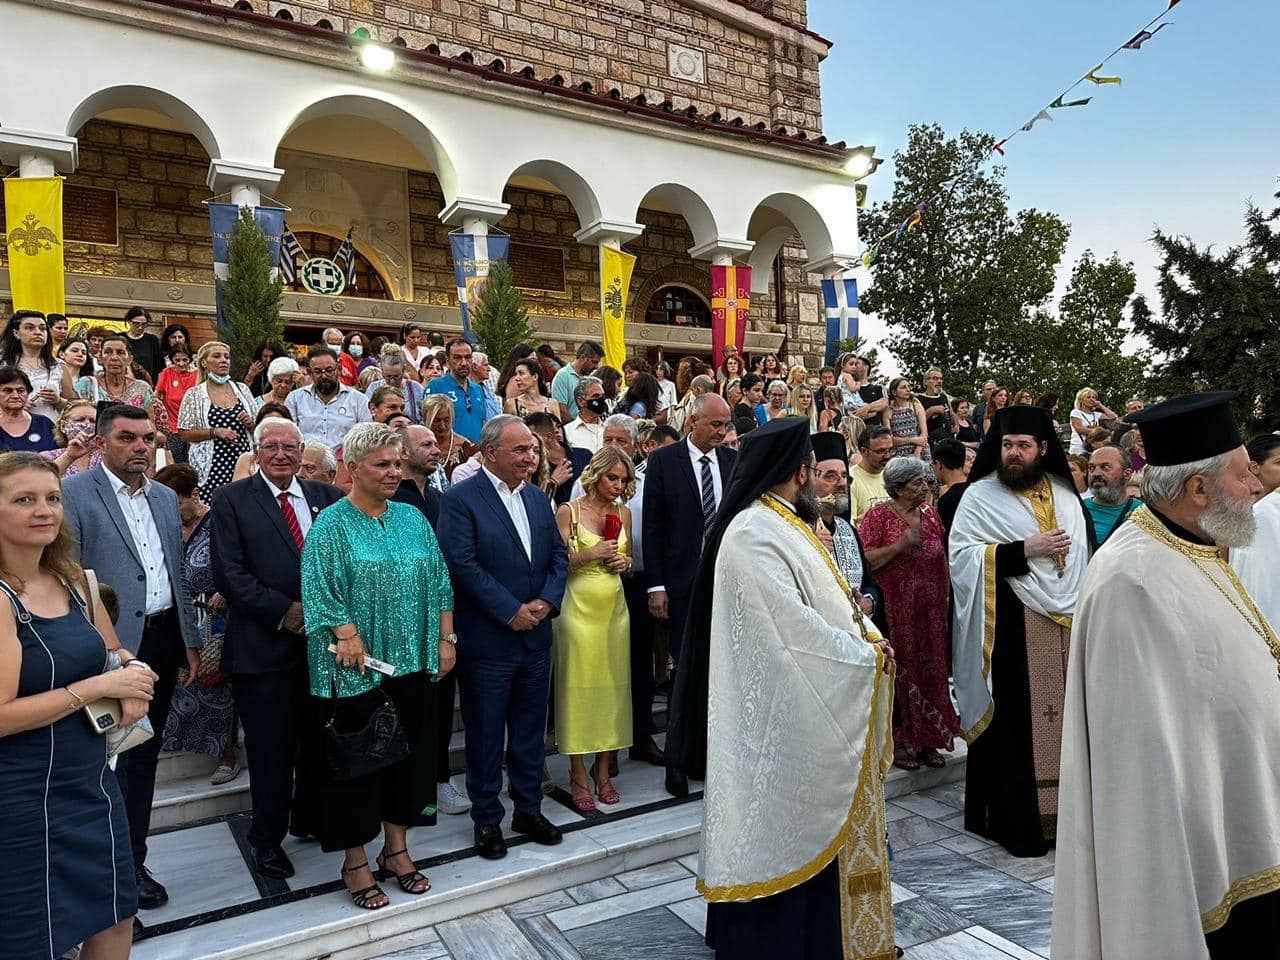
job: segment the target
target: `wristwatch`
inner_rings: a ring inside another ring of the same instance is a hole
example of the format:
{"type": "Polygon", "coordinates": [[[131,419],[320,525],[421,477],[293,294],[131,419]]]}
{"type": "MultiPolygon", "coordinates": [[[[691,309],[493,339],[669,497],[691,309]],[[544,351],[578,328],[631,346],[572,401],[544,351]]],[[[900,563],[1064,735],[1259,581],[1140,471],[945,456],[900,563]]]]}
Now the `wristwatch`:
{"type": "Polygon", "coordinates": [[[458,642],[458,637],[456,633],[452,633],[447,635],[442,636],[442,640],[456,647],[458,642]]]}

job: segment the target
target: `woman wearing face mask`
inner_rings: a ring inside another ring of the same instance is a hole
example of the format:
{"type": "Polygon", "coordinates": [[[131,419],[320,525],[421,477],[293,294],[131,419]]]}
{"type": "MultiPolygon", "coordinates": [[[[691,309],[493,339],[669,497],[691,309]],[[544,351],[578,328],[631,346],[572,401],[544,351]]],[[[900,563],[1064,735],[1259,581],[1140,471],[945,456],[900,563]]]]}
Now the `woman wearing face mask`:
{"type": "Polygon", "coordinates": [[[58,448],[42,452],[41,456],[53,461],[64,478],[92,469],[101,462],[101,452],[93,443],[97,410],[96,402],[84,400],[73,400],[66,404],[55,426],[54,439],[59,444],[58,448]]]}
{"type": "Polygon", "coordinates": [[[376,359],[365,356],[368,345],[366,337],[357,332],[353,332],[346,335],[343,341],[341,350],[338,356],[340,382],[345,385],[354,387],[358,381],[360,371],[374,363],[376,359]]]}
{"type": "Polygon", "coordinates": [[[209,341],[202,345],[196,357],[197,382],[183,397],[178,422],[180,437],[190,445],[188,460],[197,471],[201,498],[209,503],[216,489],[231,481],[238,456],[251,448],[250,433],[253,427],[253,399],[246,385],[232,381],[230,374],[230,347],[221,341],[209,341]]]}

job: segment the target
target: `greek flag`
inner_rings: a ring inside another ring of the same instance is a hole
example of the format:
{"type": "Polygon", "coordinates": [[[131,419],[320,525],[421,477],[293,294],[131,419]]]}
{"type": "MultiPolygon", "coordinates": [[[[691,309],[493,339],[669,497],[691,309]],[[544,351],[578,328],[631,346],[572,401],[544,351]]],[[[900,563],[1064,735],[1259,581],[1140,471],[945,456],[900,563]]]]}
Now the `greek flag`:
{"type": "Polygon", "coordinates": [[[826,363],[831,364],[838,354],[838,341],[857,337],[859,333],[859,301],[856,279],[837,277],[822,280],[822,285],[826,322],[826,363]]]}
{"type": "Polygon", "coordinates": [[[354,228],[351,228],[342,243],[334,254],[333,261],[345,274],[346,288],[350,290],[356,290],[356,256],[352,240],[352,232],[354,228]]]}
{"type": "Polygon", "coordinates": [[[286,224],[281,238],[280,247],[281,251],[279,268],[281,281],[286,286],[294,284],[297,278],[297,261],[301,259],[305,260],[307,256],[306,251],[286,224]]]}
{"type": "Polygon", "coordinates": [[[451,250],[454,263],[456,285],[464,337],[469,342],[476,342],[471,330],[468,306],[474,287],[488,277],[491,260],[507,260],[510,238],[504,234],[471,235],[456,232],[450,234],[451,250]]]}

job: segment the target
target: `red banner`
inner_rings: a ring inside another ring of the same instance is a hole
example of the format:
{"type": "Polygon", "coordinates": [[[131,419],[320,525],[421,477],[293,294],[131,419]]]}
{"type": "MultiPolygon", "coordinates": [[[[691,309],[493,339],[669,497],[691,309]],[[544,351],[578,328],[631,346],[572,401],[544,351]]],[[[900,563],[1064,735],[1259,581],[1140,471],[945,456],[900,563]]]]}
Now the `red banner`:
{"type": "Polygon", "coordinates": [[[711,265],[711,285],[712,361],[717,370],[722,363],[726,346],[733,345],[741,356],[744,352],[744,342],[750,303],[752,267],[729,265],[711,265]]]}

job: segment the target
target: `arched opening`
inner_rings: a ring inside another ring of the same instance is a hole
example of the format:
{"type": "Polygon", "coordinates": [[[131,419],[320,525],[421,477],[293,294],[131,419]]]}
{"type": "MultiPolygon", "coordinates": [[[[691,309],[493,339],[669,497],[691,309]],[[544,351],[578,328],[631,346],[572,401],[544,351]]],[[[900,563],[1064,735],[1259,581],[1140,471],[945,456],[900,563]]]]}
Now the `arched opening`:
{"type": "Polygon", "coordinates": [[[194,108],[170,94],[154,88],[132,85],[123,85],[103,89],[86,98],[72,113],[67,122],[66,134],[78,137],[85,124],[92,119],[98,118],[168,131],[180,131],[189,133],[197,139],[206,154],[206,159],[221,156],[218,143],[212,131],[194,108]]]}
{"type": "Polygon", "coordinates": [[[644,196],[637,210],[636,219],[641,220],[641,209],[655,210],[660,212],[677,214],[684,219],[692,236],[692,246],[697,247],[717,239],[718,231],[714,216],[706,202],[689,188],[675,183],[664,183],[651,188],[644,196]]]}
{"type": "Polygon", "coordinates": [[[569,167],[557,161],[547,160],[533,160],[522,164],[512,171],[506,182],[507,187],[547,193],[560,193],[565,197],[577,217],[580,228],[600,219],[601,209],[595,191],[581,175],[569,167]]]}
{"type": "Polygon", "coordinates": [[[644,323],[681,327],[689,329],[709,329],[711,325],[711,308],[702,295],[686,286],[671,284],[659,288],[650,298],[644,313],[644,323]]]}

